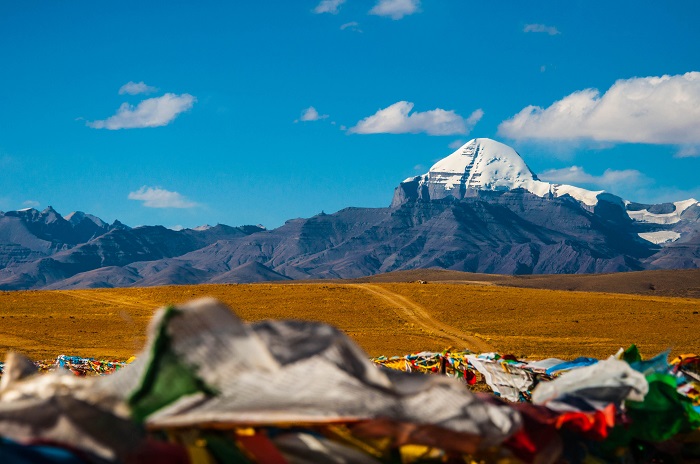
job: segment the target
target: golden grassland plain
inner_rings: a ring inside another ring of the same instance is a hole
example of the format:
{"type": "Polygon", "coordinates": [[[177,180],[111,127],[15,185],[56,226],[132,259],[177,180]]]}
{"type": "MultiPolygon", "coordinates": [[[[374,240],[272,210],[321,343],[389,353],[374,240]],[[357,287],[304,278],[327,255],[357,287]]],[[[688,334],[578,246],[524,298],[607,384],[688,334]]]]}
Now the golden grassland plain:
{"type": "Polygon", "coordinates": [[[275,284],[209,285],[58,291],[28,291],[0,292],[0,356],[11,350],[22,352],[34,359],[50,359],[62,354],[110,359],[125,359],[137,353],[144,344],[147,325],[157,307],[185,302],[194,298],[210,296],[225,302],[245,321],[291,318],[326,322],[335,325],[356,341],[371,355],[398,355],[424,350],[441,350],[447,347],[495,350],[533,359],[548,357],[571,358],[581,356],[605,357],[634,342],[649,357],[669,348],[673,354],[700,352],[700,300],[696,299],[501,287],[490,285],[391,283],[295,283],[275,284]]]}

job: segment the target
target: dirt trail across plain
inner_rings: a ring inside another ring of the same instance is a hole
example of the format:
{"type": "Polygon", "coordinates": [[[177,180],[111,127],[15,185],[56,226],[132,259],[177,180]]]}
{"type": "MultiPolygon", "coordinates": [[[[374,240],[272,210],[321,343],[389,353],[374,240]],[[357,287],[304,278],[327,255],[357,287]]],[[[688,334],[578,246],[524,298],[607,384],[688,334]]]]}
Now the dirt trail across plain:
{"type": "Polygon", "coordinates": [[[456,328],[434,319],[424,307],[406,298],[379,285],[373,284],[352,284],[349,286],[359,288],[381,299],[390,304],[399,315],[407,318],[412,322],[420,326],[425,330],[433,335],[447,339],[454,343],[455,347],[468,347],[471,351],[478,352],[489,352],[496,351],[495,348],[483,340],[468,334],[456,328]]]}

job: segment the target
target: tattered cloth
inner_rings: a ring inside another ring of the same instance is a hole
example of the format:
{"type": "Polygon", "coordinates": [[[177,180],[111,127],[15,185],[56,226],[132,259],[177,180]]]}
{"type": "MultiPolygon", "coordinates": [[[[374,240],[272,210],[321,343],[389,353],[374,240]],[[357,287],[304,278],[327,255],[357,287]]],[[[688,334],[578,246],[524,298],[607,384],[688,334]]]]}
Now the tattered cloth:
{"type": "MultiPolygon", "coordinates": [[[[110,374],[123,367],[128,364],[131,360],[124,362],[112,360],[100,360],[75,356],[60,355],[54,360],[42,360],[33,362],[39,372],[46,372],[58,369],[65,369],[79,376],[102,375],[110,374]]],[[[0,376],[4,373],[6,363],[0,362],[0,376]]]]}

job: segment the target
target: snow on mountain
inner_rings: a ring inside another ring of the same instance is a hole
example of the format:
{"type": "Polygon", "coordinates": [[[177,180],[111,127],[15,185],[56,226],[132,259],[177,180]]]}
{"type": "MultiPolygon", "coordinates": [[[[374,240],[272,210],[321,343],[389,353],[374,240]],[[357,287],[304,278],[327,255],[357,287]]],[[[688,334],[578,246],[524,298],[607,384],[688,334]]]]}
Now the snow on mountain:
{"type": "Polygon", "coordinates": [[[693,198],[687,200],[676,202],[674,202],[674,205],[679,216],[683,214],[686,210],[692,206],[700,206],[700,202],[693,198]]]}
{"type": "Polygon", "coordinates": [[[593,191],[578,187],[565,184],[552,184],[552,192],[554,196],[559,197],[567,194],[589,206],[595,206],[598,202],[598,195],[604,193],[604,190],[597,191],[593,191]]]}
{"type": "Polygon", "coordinates": [[[673,242],[677,240],[681,237],[680,233],[673,231],[655,231],[657,232],[637,233],[641,238],[655,244],[659,245],[673,242]]]}
{"type": "Polygon", "coordinates": [[[99,218],[91,214],[87,214],[81,211],[74,211],[64,216],[64,219],[74,225],[78,224],[86,219],[92,222],[97,226],[101,228],[108,227],[108,224],[99,218]]]}
{"type": "Polygon", "coordinates": [[[598,203],[597,196],[604,191],[592,191],[573,186],[540,181],[514,149],[504,144],[488,138],[477,138],[469,141],[450,155],[434,164],[426,174],[406,179],[405,184],[417,182],[418,191],[427,186],[433,194],[430,198],[441,197],[456,193],[463,193],[468,189],[479,190],[504,191],[521,188],[541,197],[549,195],[558,196],[569,195],[591,208],[598,203]]]}
{"type": "Polygon", "coordinates": [[[674,224],[680,222],[682,214],[690,207],[696,205],[700,205],[700,202],[692,198],[687,200],[672,203],[673,206],[671,211],[667,212],[653,212],[646,208],[635,210],[630,210],[628,205],[628,215],[635,221],[644,223],[661,224],[674,224]]]}
{"type": "Polygon", "coordinates": [[[446,189],[451,189],[462,183],[468,188],[495,190],[509,190],[536,182],[536,177],[515,150],[508,146],[490,139],[481,138],[471,140],[450,155],[434,164],[426,175],[428,181],[444,185],[446,189]]]}
{"type": "Polygon", "coordinates": [[[52,206],[48,206],[47,208],[43,210],[40,214],[44,222],[48,224],[52,223],[57,222],[63,219],[61,215],[52,208],[52,206]]]}

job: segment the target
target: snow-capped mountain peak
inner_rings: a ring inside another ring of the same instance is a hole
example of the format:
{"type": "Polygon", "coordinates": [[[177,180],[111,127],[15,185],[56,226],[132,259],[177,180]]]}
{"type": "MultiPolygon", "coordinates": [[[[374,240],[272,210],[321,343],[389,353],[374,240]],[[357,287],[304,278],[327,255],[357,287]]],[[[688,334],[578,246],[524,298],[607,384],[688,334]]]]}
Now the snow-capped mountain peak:
{"type": "Polygon", "coordinates": [[[398,191],[392,204],[396,205],[402,202],[408,191],[415,191],[418,197],[423,197],[423,192],[427,187],[427,197],[434,199],[441,198],[451,195],[457,198],[462,198],[468,190],[480,190],[503,191],[521,188],[541,197],[548,195],[561,196],[567,194],[591,208],[598,203],[597,196],[604,191],[593,191],[573,186],[540,181],[516,151],[507,145],[488,138],[477,138],[469,141],[451,154],[434,164],[426,174],[407,179],[401,184],[409,188],[398,191]]]}
{"type": "Polygon", "coordinates": [[[431,182],[444,184],[446,189],[450,189],[463,182],[466,188],[486,189],[491,190],[512,189],[537,180],[536,176],[529,168],[517,152],[509,146],[488,138],[479,138],[469,141],[450,155],[434,164],[426,174],[431,182]]]}

